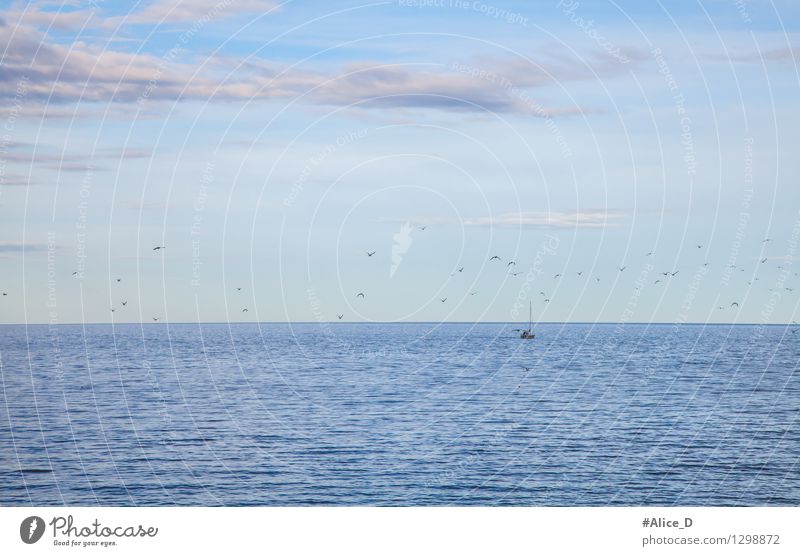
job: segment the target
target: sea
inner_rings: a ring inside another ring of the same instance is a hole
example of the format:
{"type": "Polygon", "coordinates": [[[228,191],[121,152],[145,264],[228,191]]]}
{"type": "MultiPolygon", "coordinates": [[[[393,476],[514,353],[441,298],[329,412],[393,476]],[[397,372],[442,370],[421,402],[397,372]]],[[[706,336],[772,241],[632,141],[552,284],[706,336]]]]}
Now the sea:
{"type": "Polygon", "coordinates": [[[0,506],[307,506],[311,505],[424,506],[796,506],[800,504],[800,336],[789,326],[634,324],[538,324],[534,340],[519,340],[518,324],[432,323],[334,323],[288,324],[182,324],[0,325],[0,506]]]}

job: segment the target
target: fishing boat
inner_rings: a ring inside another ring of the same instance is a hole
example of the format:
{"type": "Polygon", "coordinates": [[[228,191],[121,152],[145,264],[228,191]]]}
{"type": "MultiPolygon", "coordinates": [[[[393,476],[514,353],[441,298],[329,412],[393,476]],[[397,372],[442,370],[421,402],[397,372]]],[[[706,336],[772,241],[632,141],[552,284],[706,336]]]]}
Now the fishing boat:
{"type": "Polygon", "coordinates": [[[520,339],[532,339],[536,337],[532,330],[532,302],[529,302],[529,326],[527,330],[521,330],[520,339]]]}

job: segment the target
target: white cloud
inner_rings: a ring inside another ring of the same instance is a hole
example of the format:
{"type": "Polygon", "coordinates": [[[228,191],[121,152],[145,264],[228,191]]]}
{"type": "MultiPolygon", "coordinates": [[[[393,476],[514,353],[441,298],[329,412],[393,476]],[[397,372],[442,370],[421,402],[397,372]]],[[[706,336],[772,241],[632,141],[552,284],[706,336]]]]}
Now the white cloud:
{"type": "Polygon", "coordinates": [[[615,211],[599,210],[591,210],[587,211],[568,211],[530,212],[508,213],[495,216],[488,216],[471,218],[464,221],[464,226],[487,227],[521,227],[543,229],[596,228],[604,228],[618,226],[623,214],[615,211]]]}

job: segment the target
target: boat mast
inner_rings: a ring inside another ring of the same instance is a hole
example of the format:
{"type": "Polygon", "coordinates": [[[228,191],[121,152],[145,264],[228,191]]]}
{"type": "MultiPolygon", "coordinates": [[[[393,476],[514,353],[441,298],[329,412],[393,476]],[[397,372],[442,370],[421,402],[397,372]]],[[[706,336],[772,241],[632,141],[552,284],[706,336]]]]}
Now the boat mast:
{"type": "Polygon", "coordinates": [[[532,301],[529,300],[529,332],[532,328],[532,301]]]}

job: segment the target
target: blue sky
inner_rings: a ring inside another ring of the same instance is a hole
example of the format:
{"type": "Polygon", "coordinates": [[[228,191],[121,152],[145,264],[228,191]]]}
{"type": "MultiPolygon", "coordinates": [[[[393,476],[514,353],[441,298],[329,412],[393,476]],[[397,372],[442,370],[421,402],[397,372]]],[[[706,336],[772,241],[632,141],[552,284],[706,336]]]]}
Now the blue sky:
{"type": "Polygon", "coordinates": [[[501,2],[450,1],[337,2],[203,1],[166,2],[4,2],[0,30],[0,87],[3,133],[0,145],[0,293],[0,322],[254,321],[319,320],[507,321],[525,319],[530,298],[536,319],[550,321],[737,322],[786,323],[800,318],[800,198],[798,194],[800,10],[794,1],[617,2],[603,1],[501,2]]]}

